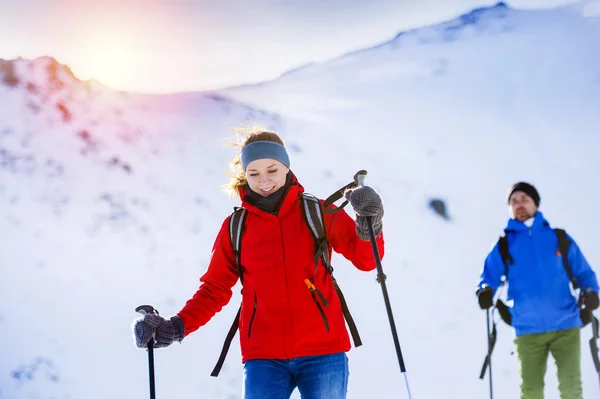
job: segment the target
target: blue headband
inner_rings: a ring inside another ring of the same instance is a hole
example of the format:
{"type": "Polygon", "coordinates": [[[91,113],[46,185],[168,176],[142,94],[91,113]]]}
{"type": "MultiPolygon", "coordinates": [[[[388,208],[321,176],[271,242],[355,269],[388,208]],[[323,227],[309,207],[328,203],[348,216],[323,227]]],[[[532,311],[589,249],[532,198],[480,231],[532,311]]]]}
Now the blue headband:
{"type": "Polygon", "coordinates": [[[289,168],[290,164],[289,157],[285,148],[283,145],[269,141],[257,141],[249,144],[244,147],[241,152],[241,159],[244,172],[250,162],[260,159],[273,159],[280,162],[289,168]]]}

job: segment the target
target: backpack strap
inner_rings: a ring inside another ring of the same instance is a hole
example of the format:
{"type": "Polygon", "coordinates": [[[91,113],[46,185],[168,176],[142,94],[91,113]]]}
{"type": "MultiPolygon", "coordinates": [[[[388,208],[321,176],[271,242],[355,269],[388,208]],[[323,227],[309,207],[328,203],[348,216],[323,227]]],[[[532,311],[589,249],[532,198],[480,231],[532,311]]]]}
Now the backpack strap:
{"type": "MultiPolygon", "coordinates": [[[[344,317],[348,325],[355,347],[361,346],[362,342],[355,323],[349,310],[344,296],[341,289],[333,275],[334,270],[330,262],[329,248],[326,236],[324,217],[325,210],[319,199],[312,194],[304,193],[301,195],[303,212],[306,223],[315,241],[316,248],[314,257],[315,263],[315,270],[311,284],[314,283],[314,277],[317,272],[320,260],[330,276],[339,299],[344,317]]],[[[315,288],[323,301],[324,299],[323,295],[315,288]]],[[[311,295],[313,293],[311,288],[311,295]]]]}
{"type": "Polygon", "coordinates": [[[574,290],[578,289],[579,287],[575,279],[570,266],[568,262],[568,257],[569,249],[571,242],[568,237],[566,231],[562,229],[556,228],[555,232],[558,239],[559,252],[560,252],[562,259],[563,263],[574,290]]]}
{"type": "Polygon", "coordinates": [[[235,207],[233,212],[230,217],[229,225],[229,229],[230,239],[232,246],[235,258],[241,284],[243,285],[243,273],[240,259],[241,253],[241,243],[242,231],[245,225],[245,221],[247,216],[247,209],[240,207],[235,207]]]}
{"type": "Polygon", "coordinates": [[[302,196],[303,212],[307,226],[308,226],[316,243],[316,249],[314,258],[317,268],[319,259],[321,259],[325,267],[331,267],[330,264],[329,251],[324,224],[323,209],[318,198],[308,193],[303,193],[302,196]]]}
{"type": "Polygon", "coordinates": [[[499,238],[498,243],[499,250],[503,263],[505,267],[505,272],[504,274],[506,282],[508,280],[508,276],[509,266],[510,265],[514,264],[514,260],[510,254],[508,244],[508,240],[506,230],[505,234],[499,238]]]}
{"type": "Polygon", "coordinates": [[[211,374],[212,377],[216,377],[218,376],[223,365],[227,354],[231,345],[232,341],[236,334],[239,326],[239,320],[241,313],[241,304],[236,315],[232,324],[225,339],[219,358],[211,374]]]}
{"type": "MultiPolygon", "coordinates": [[[[505,229],[505,234],[500,237],[498,241],[498,246],[501,258],[504,265],[504,281],[501,283],[504,284],[508,282],[509,265],[514,264],[514,260],[511,255],[509,250],[508,241],[508,233],[505,229]]],[[[495,307],[498,311],[502,320],[508,325],[512,327],[512,317],[509,309],[505,303],[498,297],[495,307]]],[[[482,371],[482,376],[486,373],[484,368],[482,371]]],[[[495,329],[495,322],[494,327],[495,329]]]]}
{"type": "MultiPolygon", "coordinates": [[[[233,212],[230,217],[229,224],[229,233],[239,275],[240,281],[243,287],[243,271],[241,263],[241,238],[247,215],[247,209],[240,207],[235,207],[233,212]]],[[[223,365],[229,349],[238,329],[241,312],[241,303],[239,308],[226,337],[218,360],[211,374],[212,377],[217,377],[223,365]]]]}

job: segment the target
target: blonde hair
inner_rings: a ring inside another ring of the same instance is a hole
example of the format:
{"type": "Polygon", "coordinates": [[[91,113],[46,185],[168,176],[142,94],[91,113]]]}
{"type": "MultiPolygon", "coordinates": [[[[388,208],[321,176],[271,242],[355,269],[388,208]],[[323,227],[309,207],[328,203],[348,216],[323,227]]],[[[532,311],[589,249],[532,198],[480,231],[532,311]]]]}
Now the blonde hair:
{"type": "Polygon", "coordinates": [[[239,197],[239,189],[247,184],[246,174],[242,167],[241,156],[241,152],[244,147],[249,144],[258,141],[268,141],[277,143],[286,146],[277,133],[270,131],[256,125],[249,127],[234,128],[235,138],[230,144],[238,148],[237,154],[231,161],[229,165],[230,173],[229,182],[224,187],[225,192],[232,198],[239,197]]]}

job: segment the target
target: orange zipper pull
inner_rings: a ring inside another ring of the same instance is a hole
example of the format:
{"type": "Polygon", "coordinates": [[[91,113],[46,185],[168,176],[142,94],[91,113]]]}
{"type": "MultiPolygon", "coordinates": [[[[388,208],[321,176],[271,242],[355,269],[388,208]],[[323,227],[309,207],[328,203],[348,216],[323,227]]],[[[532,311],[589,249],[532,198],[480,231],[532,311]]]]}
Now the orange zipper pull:
{"type": "Polygon", "coordinates": [[[315,286],[311,283],[309,279],[305,279],[304,281],[307,286],[308,289],[312,291],[316,290],[315,289],[315,286]]]}

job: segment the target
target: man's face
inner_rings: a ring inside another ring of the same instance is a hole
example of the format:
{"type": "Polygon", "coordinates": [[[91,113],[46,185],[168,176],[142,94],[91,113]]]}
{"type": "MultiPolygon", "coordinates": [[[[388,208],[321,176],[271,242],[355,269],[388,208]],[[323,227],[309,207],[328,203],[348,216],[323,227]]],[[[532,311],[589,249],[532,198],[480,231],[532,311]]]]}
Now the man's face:
{"type": "Polygon", "coordinates": [[[511,210],[511,216],[515,219],[522,222],[534,216],[537,211],[537,207],[531,197],[525,193],[521,191],[516,191],[509,197],[509,202],[511,210]]]}

